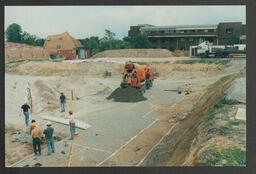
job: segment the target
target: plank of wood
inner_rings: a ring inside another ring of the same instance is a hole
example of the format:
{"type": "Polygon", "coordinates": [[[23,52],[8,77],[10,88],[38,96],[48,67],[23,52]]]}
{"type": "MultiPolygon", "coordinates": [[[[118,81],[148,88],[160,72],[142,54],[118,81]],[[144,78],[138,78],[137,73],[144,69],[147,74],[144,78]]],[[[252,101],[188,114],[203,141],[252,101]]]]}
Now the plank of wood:
{"type": "MultiPolygon", "coordinates": [[[[60,118],[56,117],[48,116],[42,116],[43,119],[48,120],[59,123],[67,125],[69,125],[69,119],[60,118]]],[[[87,129],[91,127],[91,125],[85,123],[79,120],[75,119],[75,126],[78,128],[83,129],[87,129]]]]}

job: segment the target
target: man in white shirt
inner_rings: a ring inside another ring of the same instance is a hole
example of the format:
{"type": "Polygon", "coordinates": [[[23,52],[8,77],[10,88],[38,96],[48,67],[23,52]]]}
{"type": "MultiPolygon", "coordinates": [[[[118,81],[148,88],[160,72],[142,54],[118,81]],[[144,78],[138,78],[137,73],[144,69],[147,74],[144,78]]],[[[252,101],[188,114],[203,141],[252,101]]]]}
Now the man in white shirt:
{"type": "Polygon", "coordinates": [[[73,112],[71,110],[69,111],[70,119],[69,118],[70,132],[71,136],[70,140],[73,140],[74,135],[75,131],[75,121],[73,112]]]}

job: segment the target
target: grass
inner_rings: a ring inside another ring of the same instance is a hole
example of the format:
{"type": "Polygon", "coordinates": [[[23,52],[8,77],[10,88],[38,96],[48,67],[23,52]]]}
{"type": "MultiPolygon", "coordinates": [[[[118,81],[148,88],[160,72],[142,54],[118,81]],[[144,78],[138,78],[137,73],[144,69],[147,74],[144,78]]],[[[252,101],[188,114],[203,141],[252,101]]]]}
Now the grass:
{"type": "Polygon", "coordinates": [[[215,103],[214,107],[216,108],[220,108],[224,106],[225,105],[233,105],[238,104],[238,101],[237,100],[229,99],[225,97],[221,98],[221,100],[219,100],[215,103]]]}
{"type": "Polygon", "coordinates": [[[241,124],[245,124],[245,121],[241,120],[233,120],[229,121],[228,125],[230,126],[234,126],[232,125],[237,126],[241,124]]]}
{"type": "Polygon", "coordinates": [[[230,61],[231,60],[211,60],[201,59],[199,60],[179,60],[174,62],[177,64],[193,64],[197,63],[208,64],[214,64],[223,65],[227,66],[230,61]]]}
{"type": "Polygon", "coordinates": [[[245,166],[246,164],[246,153],[245,151],[238,148],[227,148],[220,151],[215,151],[211,149],[210,153],[210,157],[207,162],[206,164],[209,166],[245,166]]]}
{"type": "Polygon", "coordinates": [[[234,130],[233,129],[227,126],[220,126],[219,129],[219,133],[222,135],[227,135],[230,131],[234,130]]]}

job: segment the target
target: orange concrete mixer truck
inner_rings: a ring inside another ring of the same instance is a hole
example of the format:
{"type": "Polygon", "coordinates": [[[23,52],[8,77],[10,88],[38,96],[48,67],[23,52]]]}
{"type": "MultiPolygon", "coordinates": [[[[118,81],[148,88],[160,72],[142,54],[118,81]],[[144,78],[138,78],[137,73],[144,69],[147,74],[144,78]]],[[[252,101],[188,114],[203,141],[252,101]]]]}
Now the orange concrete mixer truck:
{"type": "Polygon", "coordinates": [[[148,65],[140,65],[135,63],[129,62],[127,62],[124,67],[123,75],[123,79],[120,85],[122,89],[123,88],[131,87],[139,89],[141,93],[144,93],[146,88],[147,90],[153,86],[153,81],[152,70],[150,66],[148,65]]]}

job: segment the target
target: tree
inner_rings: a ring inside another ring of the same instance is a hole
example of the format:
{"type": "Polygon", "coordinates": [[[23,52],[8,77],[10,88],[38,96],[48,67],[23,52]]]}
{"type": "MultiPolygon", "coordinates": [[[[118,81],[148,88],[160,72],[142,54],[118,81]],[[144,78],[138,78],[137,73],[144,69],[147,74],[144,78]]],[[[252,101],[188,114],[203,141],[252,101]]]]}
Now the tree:
{"type": "Polygon", "coordinates": [[[100,42],[98,37],[96,36],[91,36],[93,37],[83,39],[79,39],[79,40],[81,43],[81,44],[85,46],[85,49],[90,50],[91,54],[93,55],[99,52],[99,46],[100,42]]]}
{"type": "Polygon", "coordinates": [[[230,37],[228,43],[229,45],[238,44],[239,44],[239,37],[235,29],[234,29],[230,35],[230,37]]]}
{"type": "Polygon", "coordinates": [[[33,35],[25,31],[22,33],[22,43],[25,43],[29,45],[39,46],[43,46],[44,44],[45,39],[42,39],[38,37],[35,35],[33,35]]]}
{"type": "Polygon", "coordinates": [[[21,43],[22,41],[22,30],[21,26],[15,23],[11,24],[7,27],[6,32],[6,37],[8,42],[14,42],[21,43]]]}
{"type": "Polygon", "coordinates": [[[152,48],[152,45],[145,34],[138,34],[138,36],[137,34],[133,40],[133,43],[132,44],[133,48],[152,48]]]}
{"type": "Polygon", "coordinates": [[[116,36],[116,34],[115,33],[110,31],[111,30],[105,29],[105,35],[103,39],[108,40],[114,40],[116,36]]]}

